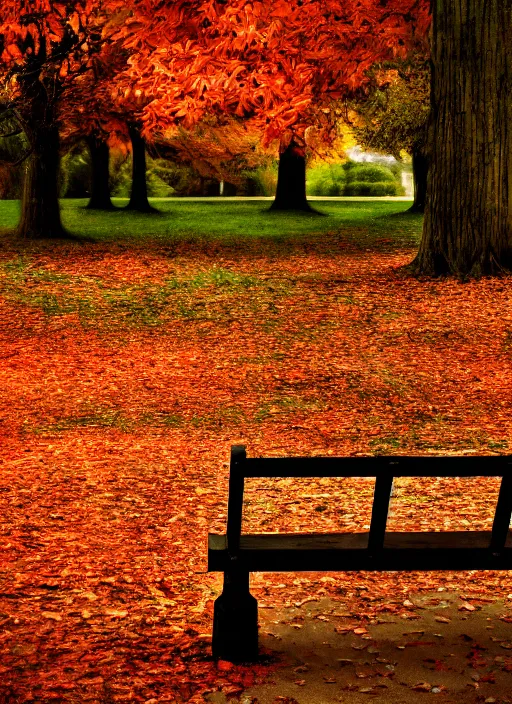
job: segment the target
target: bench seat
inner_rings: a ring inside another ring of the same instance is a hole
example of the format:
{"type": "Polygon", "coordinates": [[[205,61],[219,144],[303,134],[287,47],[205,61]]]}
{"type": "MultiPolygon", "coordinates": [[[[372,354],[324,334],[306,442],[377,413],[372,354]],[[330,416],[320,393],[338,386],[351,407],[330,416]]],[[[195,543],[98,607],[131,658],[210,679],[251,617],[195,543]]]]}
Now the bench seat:
{"type": "MultiPolygon", "coordinates": [[[[491,542],[491,531],[459,531],[455,532],[386,532],[383,548],[374,554],[367,549],[369,533],[312,534],[258,534],[242,535],[236,562],[237,567],[251,571],[348,571],[352,570],[385,571],[403,570],[406,564],[408,570],[489,570],[512,569],[512,531],[509,532],[505,548],[497,555],[488,550],[491,542]]],[[[235,565],[228,551],[226,535],[209,534],[208,539],[208,571],[226,571],[235,565]]]]}

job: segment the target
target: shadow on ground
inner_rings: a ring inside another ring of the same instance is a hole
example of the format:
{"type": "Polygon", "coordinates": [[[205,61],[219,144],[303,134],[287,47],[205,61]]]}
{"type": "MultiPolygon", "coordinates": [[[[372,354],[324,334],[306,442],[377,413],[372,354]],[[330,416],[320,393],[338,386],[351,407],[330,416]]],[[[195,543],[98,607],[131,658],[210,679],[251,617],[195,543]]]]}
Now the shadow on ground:
{"type": "MultiPolygon", "coordinates": [[[[330,704],[337,702],[361,704],[371,701],[383,704],[409,704],[426,695],[438,695],[441,702],[448,704],[504,704],[512,701],[512,624],[506,602],[483,603],[475,606],[454,593],[434,592],[410,597],[405,600],[410,618],[384,613],[365,627],[355,623],[351,615],[345,612],[342,603],[325,598],[281,609],[265,608],[260,610],[260,645],[280,656],[283,666],[273,672],[269,682],[247,690],[238,701],[244,704],[330,704]]],[[[226,704],[232,700],[219,692],[206,699],[212,704],[226,704]]]]}

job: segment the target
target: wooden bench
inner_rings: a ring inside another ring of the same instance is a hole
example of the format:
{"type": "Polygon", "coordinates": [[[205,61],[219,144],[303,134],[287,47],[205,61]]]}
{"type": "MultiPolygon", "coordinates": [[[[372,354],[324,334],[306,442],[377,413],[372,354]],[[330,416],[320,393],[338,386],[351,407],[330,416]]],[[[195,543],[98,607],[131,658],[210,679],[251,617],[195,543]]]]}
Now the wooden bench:
{"type": "Polygon", "coordinates": [[[383,456],[374,457],[247,458],[244,446],[233,446],[231,450],[227,528],[225,535],[210,534],[208,541],[208,571],[224,571],[224,590],[215,602],[212,647],[214,657],[235,662],[254,660],[258,654],[257,601],[249,592],[249,572],[322,571],[504,570],[512,569],[512,534],[510,527],[512,508],[512,456],[419,457],[383,456]],[[370,528],[366,533],[315,534],[241,534],[244,480],[256,477],[278,478],[291,477],[376,477],[370,528]],[[492,530],[486,531],[422,532],[386,532],[386,524],[394,477],[469,477],[474,476],[502,476],[492,530]]]}

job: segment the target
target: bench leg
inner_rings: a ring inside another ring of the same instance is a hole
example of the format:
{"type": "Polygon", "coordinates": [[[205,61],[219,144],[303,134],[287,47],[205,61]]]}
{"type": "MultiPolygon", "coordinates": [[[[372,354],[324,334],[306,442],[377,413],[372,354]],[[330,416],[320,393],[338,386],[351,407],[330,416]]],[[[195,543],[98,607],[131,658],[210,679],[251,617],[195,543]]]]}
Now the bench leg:
{"type": "Polygon", "coordinates": [[[235,662],[241,662],[255,660],[258,655],[258,627],[257,600],[249,593],[249,575],[247,571],[231,570],[224,573],[224,585],[222,594],[215,600],[212,645],[212,653],[214,658],[235,662]]]}

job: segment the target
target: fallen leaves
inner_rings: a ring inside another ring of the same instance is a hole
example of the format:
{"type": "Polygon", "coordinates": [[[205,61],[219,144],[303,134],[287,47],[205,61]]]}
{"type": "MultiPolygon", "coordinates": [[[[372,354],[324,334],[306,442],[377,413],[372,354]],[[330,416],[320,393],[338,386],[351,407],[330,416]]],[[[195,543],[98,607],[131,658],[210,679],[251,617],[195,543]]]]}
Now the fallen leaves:
{"type": "MultiPolygon", "coordinates": [[[[83,688],[99,698],[107,684],[115,702],[160,700],[165,692],[181,703],[206,690],[236,693],[269,674],[268,664],[246,667],[210,661],[212,605],[221,588],[220,576],[205,574],[207,529],[225,528],[228,445],[246,441],[252,454],[343,454],[507,451],[512,413],[509,336],[512,296],[506,283],[490,280],[462,284],[451,281],[424,282],[399,278],[392,268],[407,262],[412,252],[359,253],[335,234],[305,250],[299,242],[284,253],[256,248],[253,254],[193,250],[171,258],[166,250],[80,250],[79,254],[41,246],[26,256],[39,271],[70,272],[72,282],[32,282],[28,302],[13,298],[13,270],[0,267],[2,292],[0,384],[9,403],[1,408],[2,520],[0,622],[5,633],[0,643],[2,688],[13,690],[12,701],[49,700],[70,691],[69,700],[83,688]],[[259,280],[256,287],[206,285],[197,295],[177,296],[157,324],[142,315],[139,301],[127,298],[132,270],[168,296],[167,280],[191,281],[215,267],[259,280]],[[80,316],[43,312],[41,295],[61,297],[66,293],[82,303],[80,316]],[[84,291],[101,289],[120,294],[110,308],[103,300],[97,327],[84,304],[84,291]]],[[[328,627],[334,616],[319,612],[322,595],[334,595],[349,614],[335,629],[337,642],[347,636],[349,658],[340,659],[333,679],[354,676],[355,691],[371,695],[380,691],[357,660],[375,657],[371,620],[398,619],[404,630],[422,615],[414,590],[460,590],[460,617],[480,618],[478,597],[511,597],[509,576],[505,573],[384,575],[360,574],[253,576],[254,592],[270,609],[286,599],[305,617],[291,632],[301,637],[310,621],[328,627]]],[[[249,530],[366,530],[371,515],[372,481],[253,481],[248,487],[245,519],[249,530]]],[[[488,528],[498,488],[491,480],[398,481],[392,503],[391,530],[465,527],[488,528]]],[[[397,657],[424,652],[408,634],[397,657]]],[[[506,658],[511,639],[502,637],[495,647],[506,658]]],[[[3,249],[3,264],[18,260],[15,253],[3,249]]],[[[437,615],[435,621],[449,625],[450,619],[437,615]]],[[[503,613],[502,624],[506,628],[511,615],[503,613]]],[[[512,667],[504,660],[496,668],[512,667]]]]}
{"type": "Polygon", "coordinates": [[[427,682],[422,682],[417,684],[411,687],[415,691],[425,692],[429,692],[431,691],[433,686],[429,683],[427,682]]]}
{"type": "Polygon", "coordinates": [[[463,603],[459,605],[458,609],[460,610],[458,611],[466,611],[473,612],[477,608],[468,602],[463,602],[463,603]]]}

